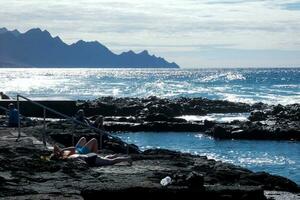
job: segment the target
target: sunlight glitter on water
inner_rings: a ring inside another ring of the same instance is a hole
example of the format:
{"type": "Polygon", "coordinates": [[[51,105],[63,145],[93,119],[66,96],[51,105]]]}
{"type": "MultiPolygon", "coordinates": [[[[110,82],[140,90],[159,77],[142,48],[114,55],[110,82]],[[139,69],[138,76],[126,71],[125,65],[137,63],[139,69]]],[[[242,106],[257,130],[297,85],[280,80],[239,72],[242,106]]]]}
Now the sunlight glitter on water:
{"type": "Polygon", "coordinates": [[[261,101],[265,103],[275,104],[279,103],[283,104],[287,104],[300,102],[300,69],[207,69],[137,69],[94,69],[90,68],[84,69],[56,69],[52,68],[42,69],[16,69],[2,68],[0,71],[0,80],[1,78],[0,90],[14,97],[18,93],[35,98],[42,97],[72,99],[93,99],[103,96],[128,97],[144,97],[151,96],[168,97],[170,98],[183,96],[188,97],[203,97],[211,99],[218,99],[238,102],[253,103],[261,101]]]}
{"type": "Polygon", "coordinates": [[[215,140],[212,138],[202,134],[190,133],[181,133],[169,132],[165,133],[149,132],[139,132],[137,133],[120,133],[115,135],[128,142],[136,144],[143,150],[151,148],[164,148],[199,155],[203,155],[209,158],[231,163],[245,167],[255,171],[266,171],[270,173],[285,176],[299,183],[300,183],[300,174],[298,173],[300,170],[300,142],[282,141],[250,141],[244,140],[240,141],[232,140],[215,140]]]}

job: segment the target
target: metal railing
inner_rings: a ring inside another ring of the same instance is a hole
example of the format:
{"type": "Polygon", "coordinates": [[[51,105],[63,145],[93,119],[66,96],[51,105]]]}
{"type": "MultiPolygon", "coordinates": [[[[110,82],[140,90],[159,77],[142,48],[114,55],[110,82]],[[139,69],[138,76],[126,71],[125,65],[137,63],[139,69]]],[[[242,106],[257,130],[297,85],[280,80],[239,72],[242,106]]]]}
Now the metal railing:
{"type": "MultiPolygon", "coordinates": [[[[5,115],[8,119],[9,115],[8,112],[9,114],[9,109],[5,107],[1,106],[0,105],[0,109],[5,111],[6,112],[5,115]]],[[[29,119],[29,117],[24,116],[19,113],[19,117],[26,118],[24,119],[29,119]]]]}
{"type": "Polygon", "coordinates": [[[2,106],[0,106],[0,110],[1,109],[7,112],[10,110],[2,106]]]}
{"type": "Polygon", "coordinates": [[[2,106],[0,106],[0,109],[5,111],[5,117],[8,118],[8,115],[9,109],[6,108],[2,106]]]}
{"type": "MultiPolygon", "coordinates": [[[[82,122],[69,116],[59,112],[53,109],[34,101],[26,97],[19,94],[17,94],[17,105],[18,115],[21,116],[20,111],[20,99],[23,99],[39,107],[43,108],[43,133],[42,137],[44,146],[46,146],[46,111],[49,111],[74,123],[74,124],[78,124],[84,126],[97,133],[99,133],[99,148],[102,149],[103,143],[103,135],[107,136],[110,139],[114,139],[122,142],[126,147],[127,154],[129,154],[129,144],[121,140],[120,138],[113,136],[107,132],[97,128],[93,126],[82,122]]],[[[21,135],[21,121],[19,116],[18,125],[18,134],[17,141],[20,139],[21,135]]],[[[72,133],[72,141],[74,147],[74,130],[72,133]]]]}

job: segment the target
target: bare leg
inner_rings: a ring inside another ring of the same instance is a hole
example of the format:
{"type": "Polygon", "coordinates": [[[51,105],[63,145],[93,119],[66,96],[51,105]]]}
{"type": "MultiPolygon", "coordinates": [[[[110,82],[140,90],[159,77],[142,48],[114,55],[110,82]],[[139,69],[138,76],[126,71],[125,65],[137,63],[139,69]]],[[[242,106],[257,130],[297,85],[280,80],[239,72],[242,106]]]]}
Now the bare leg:
{"type": "Polygon", "coordinates": [[[112,155],[108,155],[103,158],[107,159],[113,159],[118,157],[120,157],[116,154],[112,155]]]}
{"type": "Polygon", "coordinates": [[[79,147],[77,146],[82,147],[86,144],[86,138],[85,137],[81,137],[80,139],[75,146],[75,147],[79,147]]]}
{"type": "Polygon", "coordinates": [[[98,151],[98,147],[97,140],[94,138],[92,139],[85,144],[84,147],[88,148],[90,151],[90,152],[97,153],[98,151]]]}
{"type": "Polygon", "coordinates": [[[95,163],[97,167],[98,166],[105,166],[112,165],[123,162],[128,162],[130,166],[131,164],[132,166],[132,159],[128,157],[120,157],[112,159],[108,159],[102,158],[98,156],[95,163]]]}

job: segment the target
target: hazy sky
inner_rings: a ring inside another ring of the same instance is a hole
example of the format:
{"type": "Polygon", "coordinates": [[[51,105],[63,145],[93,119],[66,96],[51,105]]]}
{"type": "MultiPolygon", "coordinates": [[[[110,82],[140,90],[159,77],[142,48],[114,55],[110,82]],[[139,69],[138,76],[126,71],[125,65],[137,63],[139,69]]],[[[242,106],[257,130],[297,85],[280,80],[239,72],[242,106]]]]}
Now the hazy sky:
{"type": "Polygon", "coordinates": [[[296,66],[300,67],[300,1],[286,0],[162,0],[64,0],[57,1],[48,0],[0,0],[0,27],[6,27],[10,29],[17,29],[23,32],[35,27],[46,29],[54,36],[58,35],[69,44],[81,39],[88,41],[97,40],[115,52],[127,51],[131,49],[138,52],[147,49],[152,54],[164,57],[169,61],[173,61],[184,67],[225,67],[229,66],[238,67],[296,66]]]}

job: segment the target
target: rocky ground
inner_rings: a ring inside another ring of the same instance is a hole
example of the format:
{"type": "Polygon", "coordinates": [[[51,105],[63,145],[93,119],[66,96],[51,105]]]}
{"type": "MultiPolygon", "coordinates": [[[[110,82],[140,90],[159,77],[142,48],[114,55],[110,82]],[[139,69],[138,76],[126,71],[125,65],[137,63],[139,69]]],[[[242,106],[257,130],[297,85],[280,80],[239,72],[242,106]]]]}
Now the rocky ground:
{"type": "MultiPolygon", "coordinates": [[[[279,140],[300,140],[300,104],[296,104],[284,106],[280,105],[267,105],[262,103],[258,103],[251,105],[243,103],[239,103],[219,100],[211,100],[203,98],[185,98],[165,99],[152,96],[147,98],[124,98],[104,97],[91,101],[77,101],[77,106],[74,101],[74,106],[67,106],[66,102],[60,102],[55,102],[54,109],[58,109],[64,113],[75,113],[76,110],[83,109],[87,117],[92,121],[100,115],[104,116],[104,127],[106,131],[122,132],[126,131],[130,132],[143,131],[161,132],[165,131],[186,132],[204,132],[213,137],[220,139],[256,139],[279,140]],[[249,113],[249,121],[218,122],[212,121],[188,121],[177,117],[185,115],[197,115],[203,116],[214,113],[249,113]]],[[[37,124],[33,121],[23,120],[25,126],[37,124]]],[[[37,116],[34,110],[32,114],[27,108],[27,116],[37,116]]]]}
{"type": "Polygon", "coordinates": [[[295,140],[300,141],[300,104],[295,104],[291,105],[284,106],[280,105],[274,106],[269,106],[264,109],[260,110],[256,110],[252,111],[249,117],[249,121],[244,122],[236,121],[231,123],[219,124],[214,125],[212,128],[207,130],[206,133],[216,138],[223,139],[231,139],[270,140],[295,140]]]}
{"type": "MultiPolygon", "coordinates": [[[[243,103],[236,103],[227,101],[217,100],[211,100],[204,98],[186,98],[184,97],[172,99],[160,98],[153,96],[145,98],[125,98],[103,97],[97,99],[92,101],[78,101],[78,107],[84,109],[87,115],[92,116],[92,115],[115,116],[134,116],[138,117],[145,118],[152,115],[162,114],[168,117],[173,117],[183,115],[203,115],[209,113],[230,113],[247,112],[251,110],[253,106],[243,103]]],[[[261,106],[263,105],[256,105],[253,107],[261,106]]]]}
{"type": "MultiPolygon", "coordinates": [[[[15,142],[16,130],[5,127],[5,118],[1,117],[0,123],[0,149],[0,199],[97,199],[108,193],[109,197],[122,196],[121,198],[142,199],[152,199],[160,197],[171,199],[185,199],[187,194],[193,193],[206,199],[299,199],[300,188],[296,183],[283,177],[271,175],[264,172],[253,172],[247,169],[230,164],[213,160],[203,156],[197,156],[166,150],[160,150],[154,149],[143,152],[133,144],[128,147],[122,141],[107,135],[103,135],[103,154],[114,153],[125,154],[129,152],[134,161],[132,167],[125,164],[103,167],[90,167],[84,162],[76,160],[53,161],[45,159],[52,152],[39,142],[44,129],[42,121],[27,119],[22,121],[22,132],[27,135],[15,142]],[[161,179],[169,175],[173,179],[171,184],[165,187],[160,184],[161,179]]],[[[299,140],[300,130],[300,104],[271,106],[259,103],[253,105],[196,98],[161,99],[156,97],[142,98],[119,98],[105,97],[92,101],[78,101],[77,109],[83,109],[91,121],[95,120],[98,115],[104,115],[104,128],[108,131],[186,131],[203,132],[216,138],[225,139],[268,139],[299,140]],[[176,117],[183,115],[205,115],[209,113],[240,113],[245,112],[250,113],[249,120],[244,122],[236,121],[225,123],[210,121],[198,121],[190,122],[176,117]]],[[[100,141],[99,134],[64,120],[59,121],[47,121],[46,135],[48,143],[52,144],[57,143],[62,147],[71,145],[81,137],[96,138],[100,141]]]]}
{"type": "MultiPolygon", "coordinates": [[[[27,136],[22,137],[20,141],[16,142],[14,135],[10,134],[15,131],[7,128],[0,129],[0,197],[5,199],[96,199],[101,197],[106,194],[113,197],[122,195],[122,198],[141,199],[151,199],[159,197],[168,197],[168,199],[178,199],[186,197],[187,194],[193,193],[207,199],[267,199],[263,191],[285,191],[289,195],[297,196],[300,191],[299,186],[293,182],[283,177],[271,175],[264,172],[260,172],[254,173],[247,169],[218,161],[213,160],[203,156],[195,156],[167,150],[148,150],[144,152],[136,152],[130,155],[134,161],[132,166],[125,165],[126,163],[113,166],[101,167],[90,167],[84,162],[77,160],[51,161],[44,158],[50,154],[50,150],[43,148],[43,145],[37,143],[27,130],[27,136]],[[169,175],[172,179],[172,183],[165,187],[160,184],[160,180],[169,175]]],[[[118,150],[108,149],[109,152],[118,152],[118,150]]]]}

